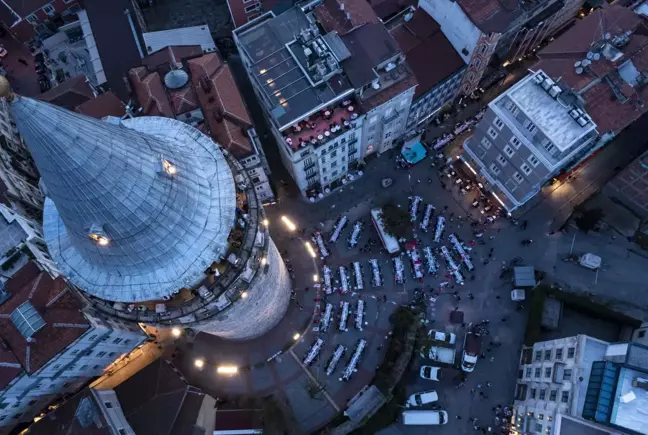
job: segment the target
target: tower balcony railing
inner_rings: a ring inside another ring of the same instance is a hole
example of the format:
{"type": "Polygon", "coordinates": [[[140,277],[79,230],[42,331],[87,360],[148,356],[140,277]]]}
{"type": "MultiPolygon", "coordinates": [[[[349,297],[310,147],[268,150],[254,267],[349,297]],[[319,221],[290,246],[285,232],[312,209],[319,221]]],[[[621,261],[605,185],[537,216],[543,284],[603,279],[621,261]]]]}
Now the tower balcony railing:
{"type": "Polygon", "coordinates": [[[80,292],[90,306],[103,313],[129,321],[167,326],[178,325],[195,326],[201,323],[205,323],[217,313],[224,310],[238,299],[244,291],[252,287],[260,275],[259,270],[263,268],[260,259],[267,256],[269,241],[269,233],[265,225],[261,225],[265,217],[263,207],[257,196],[252,181],[244,168],[227,150],[221,149],[233,173],[233,181],[240,175],[244,180],[238,193],[244,193],[247,204],[247,219],[239,249],[230,250],[227,254],[235,254],[238,260],[228,266],[217,278],[207,275],[196,288],[189,289],[197,295],[180,305],[165,304],[171,301],[150,301],[133,304],[129,310],[127,304],[112,302],[93,297],[85,293],[80,292]],[[249,265],[252,269],[253,275],[243,280],[243,275],[249,265]],[[259,233],[263,234],[263,242],[261,246],[254,247],[259,233]],[[156,304],[164,304],[165,310],[157,313],[155,309],[156,304]],[[207,291],[198,292],[201,287],[205,287],[207,291]]]}

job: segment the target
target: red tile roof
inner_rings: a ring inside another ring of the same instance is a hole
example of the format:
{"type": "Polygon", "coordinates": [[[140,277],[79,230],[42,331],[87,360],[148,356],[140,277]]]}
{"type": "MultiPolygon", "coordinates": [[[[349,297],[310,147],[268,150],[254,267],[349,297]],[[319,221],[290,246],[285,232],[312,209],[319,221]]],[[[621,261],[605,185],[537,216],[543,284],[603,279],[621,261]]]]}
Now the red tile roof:
{"type": "Polygon", "coordinates": [[[426,12],[417,8],[411,20],[396,27],[390,32],[405,54],[407,63],[414,74],[419,84],[416,89],[414,99],[424,94],[464,66],[465,64],[452,45],[442,32],[439,24],[426,12]]]}
{"type": "Polygon", "coordinates": [[[475,26],[487,34],[494,32],[499,33],[504,33],[515,18],[523,12],[517,0],[457,0],[457,2],[475,26]]]}
{"type": "Polygon", "coordinates": [[[418,2],[415,0],[368,0],[368,2],[374,11],[381,20],[385,21],[409,6],[415,6],[418,2]]]}
{"type": "Polygon", "coordinates": [[[109,91],[76,107],[74,111],[99,119],[101,119],[107,116],[123,117],[126,113],[125,106],[113,92],[109,91]]]}
{"type": "Polygon", "coordinates": [[[91,87],[87,82],[85,75],[79,75],[69,79],[48,91],[40,95],[38,99],[48,102],[52,104],[66,108],[72,111],[81,104],[95,97],[91,87]]]}
{"type": "Polygon", "coordinates": [[[152,116],[163,116],[173,118],[175,117],[172,108],[165,91],[160,76],[157,72],[149,72],[146,67],[140,66],[130,70],[128,74],[137,98],[144,114],[152,116]]]}
{"type": "Polygon", "coordinates": [[[533,70],[541,70],[580,95],[585,103],[585,109],[597,125],[600,134],[611,131],[617,133],[636,120],[648,110],[648,105],[640,103],[648,100],[648,87],[644,86],[631,87],[619,75],[617,68],[630,59],[638,71],[648,75],[648,29],[641,18],[631,10],[618,6],[608,6],[596,10],[583,20],[577,21],[574,26],[550,44],[538,54],[540,61],[534,65],[533,70]],[[588,68],[591,72],[576,74],[574,63],[583,60],[596,43],[602,43],[607,32],[613,37],[627,31],[633,31],[629,43],[619,49],[624,54],[616,61],[607,60],[603,55],[600,60],[594,60],[588,68]],[[603,78],[613,80],[620,92],[629,99],[624,104],[616,97],[612,88],[603,78]]]}
{"type": "Polygon", "coordinates": [[[247,23],[249,19],[262,12],[271,10],[281,1],[277,0],[263,0],[258,2],[261,3],[261,9],[248,12],[244,9],[254,4],[249,1],[241,0],[227,0],[228,6],[232,20],[234,24],[234,27],[238,27],[247,23]]]}
{"type": "Polygon", "coordinates": [[[250,117],[242,97],[235,83],[231,70],[228,65],[224,64],[217,53],[209,53],[200,57],[189,60],[188,64],[191,75],[191,79],[206,121],[208,128],[215,140],[219,142],[223,147],[231,151],[236,158],[243,158],[252,154],[254,150],[252,145],[244,132],[252,126],[250,117]]]}
{"type": "Polygon", "coordinates": [[[362,25],[370,23],[379,23],[380,20],[372,8],[366,0],[324,0],[324,2],[315,9],[315,15],[320,23],[327,32],[337,31],[341,36],[362,25]]]}
{"type": "MultiPolygon", "coordinates": [[[[81,312],[81,303],[69,290],[61,276],[53,280],[47,272],[41,272],[34,263],[30,262],[18,271],[6,284],[6,288],[11,297],[0,306],[0,337],[25,371],[31,374],[43,367],[47,362],[79,338],[90,325],[81,312]],[[29,302],[46,323],[27,340],[17,329],[10,317],[14,310],[25,302],[29,302]]],[[[0,366],[0,379],[6,379],[8,371],[16,375],[16,368],[0,366]]],[[[8,356],[6,349],[1,352],[3,363],[8,356]]]]}

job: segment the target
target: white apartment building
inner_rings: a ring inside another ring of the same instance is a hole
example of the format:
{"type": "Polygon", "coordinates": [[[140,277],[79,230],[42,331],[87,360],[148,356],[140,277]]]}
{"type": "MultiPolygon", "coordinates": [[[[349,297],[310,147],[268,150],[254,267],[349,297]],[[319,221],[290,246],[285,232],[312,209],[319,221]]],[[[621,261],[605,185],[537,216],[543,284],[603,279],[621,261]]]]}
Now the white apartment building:
{"type": "Polygon", "coordinates": [[[60,275],[58,268],[49,255],[46,244],[43,238],[41,225],[34,220],[24,217],[15,211],[4,205],[0,204],[0,282],[4,282],[31,260],[35,262],[41,270],[47,271],[54,278],[60,275]]]}
{"type": "Polygon", "coordinates": [[[524,347],[521,353],[519,377],[516,387],[514,407],[518,429],[522,434],[536,434],[551,435],[554,421],[557,414],[578,416],[583,407],[592,363],[604,359],[609,343],[584,335],[536,343],[533,347],[524,347]]]}
{"type": "Polygon", "coordinates": [[[345,183],[353,177],[360,160],[393,148],[404,133],[417,82],[396,42],[365,0],[352,0],[345,5],[338,1],[316,2],[294,7],[276,16],[271,11],[234,30],[234,39],[257,97],[265,111],[284,164],[302,193],[313,200],[319,196],[345,183]],[[346,21],[336,18],[341,9],[348,11],[346,21]]]}
{"type": "Polygon", "coordinates": [[[103,373],[104,369],[116,360],[139,346],[147,339],[136,323],[122,323],[115,319],[106,320],[92,313],[82,312],[81,302],[61,277],[53,278],[47,273],[40,270],[35,263],[30,262],[5,283],[0,311],[0,433],[6,433],[16,424],[29,421],[55,399],[75,391],[90,379],[103,373]]]}
{"type": "Polygon", "coordinates": [[[527,202],[540,191],[541,187],[565,168],[575,164],[593,152],[597,143],[598,134],[596,125],[584,109],[580,97],[551,79],[542,70],[532,73],[489,103],[488,109],[472,135],[464,143],[464,160],[472,170],[476,171],[481,180],[508,212],[512,212],[527,202]]]}

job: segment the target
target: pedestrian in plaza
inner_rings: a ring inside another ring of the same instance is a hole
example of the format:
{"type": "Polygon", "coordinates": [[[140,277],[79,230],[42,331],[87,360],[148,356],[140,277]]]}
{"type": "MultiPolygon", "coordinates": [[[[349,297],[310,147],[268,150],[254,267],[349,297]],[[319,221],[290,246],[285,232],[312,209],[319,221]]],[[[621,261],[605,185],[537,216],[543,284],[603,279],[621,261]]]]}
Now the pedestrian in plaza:
{"type": "Polygon", "coordinates": [[[457,292],[459,291],[454,291],[453,293],[454,297],[457,297],[459,293],[457,292]]]}
{"type": "Polygon", "coordinates": [[[502,297],[500,295],[496,295],[496,299],[500,300],[499,299],[502,297]]]}
{"type": "Polygon", "coordinates": [[[457,415],[456,418],[457,420],[461,420],[463,418],[459,415],[457,415]]]}
{"type": "Polygon", "coordinates": [[[487,387],[491,387],[492,385],[493,384],[489,381],[487,381],[486,384],[487,387]]]}
{"type": "Polygon", "coordinates": [[[474,300],[474,295],[471,293],[469,293],[468,297],[470,300],[474,300]]]}
{"type": "Polygon", "coordinates": [[[494,362],[494,358],[492,355],[490,358],[490,362],[494,362]]]}
{"type": "Polygon", "coordinates": [[[482,388],[482,384],[478,383],[476,386],[477,389],[481,389],[482,388]]]}
{"type": "Polygon", "coordinates": [[[505,322],[511,317],[508,315],[506,315],[501,318],[501,322],[505,322]]]}
{"type": "Polygon", "coordinates": [[[475,389],[471,389],[470,391],[471,395],[474,395],[475,393],[475,389]]]}
{"type": "Polygon", "coordinates": [[[485,392],[481,391],[480,390],[479,395],[482,399],[484,397],[484,393],[485,392]]]}

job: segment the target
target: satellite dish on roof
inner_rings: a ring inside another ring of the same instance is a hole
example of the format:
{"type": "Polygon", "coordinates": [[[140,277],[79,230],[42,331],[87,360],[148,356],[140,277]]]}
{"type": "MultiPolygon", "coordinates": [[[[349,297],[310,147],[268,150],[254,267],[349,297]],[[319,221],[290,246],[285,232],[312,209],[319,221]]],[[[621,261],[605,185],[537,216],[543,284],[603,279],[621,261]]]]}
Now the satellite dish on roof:
{"type": "Polygon", "coordinates": [[[576,74],[580,74],[579,75],[583,73],[583,68],[581,67],[577,67],[575,70],[576,74]]]}
{"type": "Polygon", "coordinates": [[[575,68],[577,68],[581,66],[581,61],[576,61],[574,65],[575,68]]]}
{"type": "Polygon", "coordinates": [[[611,34],[608,32],[607,32],[604,34],[604,38],[607,40],[611,39],[611,34]]]}
{"type": "Polygon", "coordinates": [[[582,66],[585,67],[589,66],[591,63],[592,62],[588,59],[584,59],[581,63],[582,66]]]}
{"type": "Polygon", "coordinates": [[[600,59],[601,56],[600,53],[594,53],[593,60],[595,60],[595,61],[600,59]]]}
{"type": "Polygon", "coordinates": [[[172,70],[167,73],[164,77],[164,82],[166,87],[170,89],[178,89],[183,87],[187,84],[189,79],[189,76],[184,70],[178,69],[176,70],[172,70]]]}
{"type": "Polygon", "coordinates": [[[594,53],[590,51],[588,52],[587,53],[586,57],[588,60],[592,60],[594,56],[594,53]]]}

